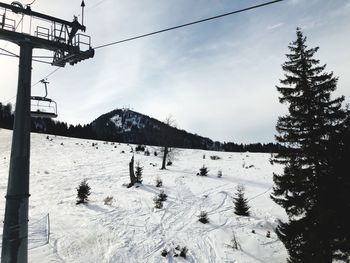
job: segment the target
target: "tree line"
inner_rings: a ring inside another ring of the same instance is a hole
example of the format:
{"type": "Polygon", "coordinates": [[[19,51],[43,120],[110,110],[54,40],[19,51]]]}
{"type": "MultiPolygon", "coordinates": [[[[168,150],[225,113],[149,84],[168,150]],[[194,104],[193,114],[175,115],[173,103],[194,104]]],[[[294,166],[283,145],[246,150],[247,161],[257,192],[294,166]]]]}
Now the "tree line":
{"type": "MultiPolygon", "coordinates": [[[[165,122],[162,126],[162,131],[158,131],[147,128],[143,129],[139,129],[134,127],[127,133],[119,133],[114,131],[107,126],[105,124],[109,118],[105,118],[103,114],[99,119],[99,123],[95,120],[92,124],[80,125],[70,125],[65,122],[44,118],[31,118],[31,131],[33,132],[70,137],[118,142],[125,143],[142,144],[160,146],[165,146],[181,148],[187,148],[233,152],[259,152],[276,153],[282,151],[284,147],[276,143],[270,143],[264,144],[260,143],[246,144],[239,144],[231,142],[223,143],[213,141],[195,134],[191,134],[183,130],[178,129],[165,122]]],[[[4,105],[0,102],[0,128],[12,129],[14,119],[13,108],[11,104],[4,105]]],[[[107,114],[108,116],[115,111],[107,114]]],[[[145,118],[149,118],[147,115],[145,118]]]]}

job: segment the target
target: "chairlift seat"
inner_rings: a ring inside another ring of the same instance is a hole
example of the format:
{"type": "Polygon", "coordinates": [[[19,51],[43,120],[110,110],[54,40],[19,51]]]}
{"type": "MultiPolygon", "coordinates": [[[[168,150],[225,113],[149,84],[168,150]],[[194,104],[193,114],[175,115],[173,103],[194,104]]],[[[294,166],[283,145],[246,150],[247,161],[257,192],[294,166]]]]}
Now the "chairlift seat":
{"type": "Polygon", "coordinates": [[[56,102],[51,99],[44,97],[35,96],[31,96],[31,102],[32,100],[31,107],[31,117],[44,118],[55,118],[58,116],[57,113],[57,106],[56,102]],[[33,105],[33,101],[37,103],[33,105]]]}
{"type": "Polygon", "coordinates": [[[31,111],[31,117],[38,118],[56,118],[58,115],[54,113],[50,112],[44,112],[39,110],[37,111],[31,111]]]}

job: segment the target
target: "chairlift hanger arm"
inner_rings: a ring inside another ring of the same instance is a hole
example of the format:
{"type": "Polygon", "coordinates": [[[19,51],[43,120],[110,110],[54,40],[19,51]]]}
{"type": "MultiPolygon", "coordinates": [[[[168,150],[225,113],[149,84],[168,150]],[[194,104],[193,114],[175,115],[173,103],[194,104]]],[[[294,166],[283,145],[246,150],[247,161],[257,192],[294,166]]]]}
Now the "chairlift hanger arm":
{"type": "Polygon", "coordinates": [[[44,14],[37,12],[31,10],[30,6],[27,6],[27,8],[21,8],[17,6],[4,3],[0,2],[0,7],[7,9],[9,9],[15,13],[21,13],[29,16],[36,17],[52,22],[54,22],[68,26],[72,28],[75,28],[84,32],[86,31],[86,27],[82,25],[76,20],[72,22],[71,22],[61,19],[44,14]]]}

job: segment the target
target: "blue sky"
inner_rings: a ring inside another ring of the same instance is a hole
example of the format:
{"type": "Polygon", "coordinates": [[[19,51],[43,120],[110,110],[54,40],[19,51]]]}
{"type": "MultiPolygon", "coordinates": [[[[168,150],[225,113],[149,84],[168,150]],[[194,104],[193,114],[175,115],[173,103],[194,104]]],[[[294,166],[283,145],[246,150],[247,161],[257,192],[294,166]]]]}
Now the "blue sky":
{"type": "MultiPolygon", "coordinates": [[[[242,143],[257,142],[270,142],[274,140],[275,126],[278,117],[286,112],[286,105],[279,104],[275,86],[283,75],[281,65],[284,61],[288,43],[295,39],[295,30],[299,25],[304,31],[310,47],[321,46],[316,56],[327,65],[327,71],[333,71],[339,78],[338,89],[334,95],[345,95],[348,103],[350,95],[350,0],[286,0],[280,3],[239,14],[130,42],[97,50],[94,58],[83,62],[73,67],[69,66],[59,70],[49,78],[49,94],[59,105],[59,120],[71,123],[88,123],[100,115],[116,108],[128,105],[135,110],[162,120],[171,115],[175,118],[180,128],[217,140],[242,143]]],[[[258,4],[264,2],[253,0],[192,0],[143,1],[99,0],[85,0],[86,5],[85,20],[87,34],[91,35],[93,47],[99,45],[172,26],[258,4]]],[[[16,94],[18,59],[0,56],[0,101],[4,102],[16,94]]],[[[31,8],[36,11],[43,12],[69,20],[76,14],[80,14],[80,0],[43,1],[37,0],[31,8]]],[[[49,65],[34,63],[32,79],[34,83],[55,69],[49,65]]],[[[38,85],[32,89],[32,95],[40,95],[44,90],[38,85]]],[[[18,47],[9,43],[5,48],[18,53],[18,47]]],[[[47,54],[37,49],[34,54],[47,54]]],[[[0,40],[0,47],[4,47],[6,43],[0,40]]]]}

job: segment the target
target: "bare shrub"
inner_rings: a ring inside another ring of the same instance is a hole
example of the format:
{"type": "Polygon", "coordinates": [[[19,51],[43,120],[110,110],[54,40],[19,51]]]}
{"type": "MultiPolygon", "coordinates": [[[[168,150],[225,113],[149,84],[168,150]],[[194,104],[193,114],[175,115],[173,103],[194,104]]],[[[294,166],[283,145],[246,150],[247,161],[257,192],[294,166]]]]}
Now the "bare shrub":
{"type": "Polygon", "coordinates": [[[197,217],[199,217],[199,221],[204,224],[208,223],[209,221],[207,214],[207,212],[203,211],[201,211],[199,216],[197,217]]]}
{"type": "Polygon", "coordinates": [[[214,160],[219,160],[222,158],[216,155],[213,155],[209,157],[211,158],[209,159],[214,160]]]}
{"type": "Polygon", "coordinates": [[[104,200],[104,205],[112,206],[111,205],[113,204],[114,200],[113,196],[107,196],[104,200]]]}

